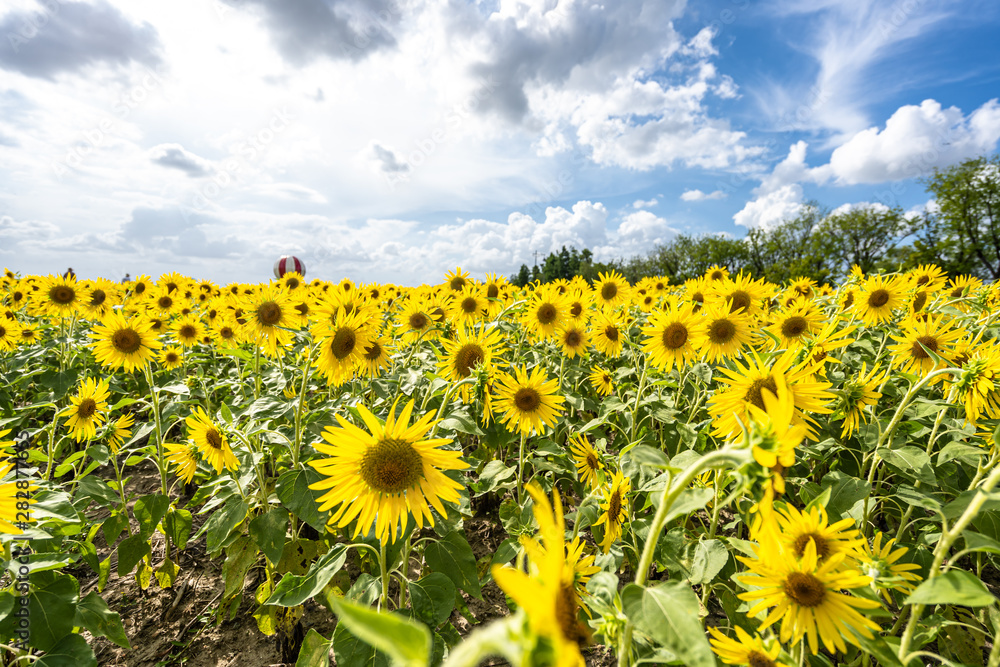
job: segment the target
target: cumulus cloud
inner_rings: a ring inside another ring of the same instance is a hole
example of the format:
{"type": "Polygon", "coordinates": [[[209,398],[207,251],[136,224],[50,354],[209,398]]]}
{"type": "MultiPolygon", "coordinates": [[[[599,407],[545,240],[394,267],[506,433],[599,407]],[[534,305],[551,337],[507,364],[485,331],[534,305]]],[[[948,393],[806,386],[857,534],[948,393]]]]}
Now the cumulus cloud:
{"type": "Polygon", "coordinates": [[[611,237],[612,245],[600,248],[600,255],[611,257],[617,257],[649,254],[655,246],[665,243],[678,233],[676,229],[670,226],[667,220],[648,211],[637,211],[626,216],[611,237]]]}
{"type": "Polygon", "coordinates": [[[937,167],[943,167],[993,150],[1000,139],[1000,105],[996,99],[992,99],[967,116],[957,107],[943,108],[936,100],[928,99],[918,105],[907,105],[899,108],[887,121],[884,128],[872,127],[857,133],[832,153],[829,165],[822,168],[822,174],[833,178],[839,184],[877,183],[919,176],[937,167]]]}
{"type": "Polygon", "coordinates": [[[649,200],[636,200],[632,205],[634,209],[642,209],[651,208],[657,206],[659,203],[658,199],[655,197],[649,200]]]}
{"type": "Polygon", "coordinates": [[[849,213],[852,211],[863,210],[872,210],[880,213],[884,213],[890,210],[888,206],[880,202],[869,202],[845,203],[831,211],[831,215],[841,215],[849,213]]]}
{"type": "Polygon", "coordinates": [[[71,2],[62,0],[43,4],[38,10],[14,10],[0,17],[0,33],[6,37],[0,42],[0,68],[19,72],[27,76],[53,80],[58,74],[65,72],[75,73],[99,64],[123,68],[134,62],[154,67],[159,63],[161,46],[157,30],[150,23],[133,24],[120,11],[105,0],[95,0],[91,2],[71,2]]]}
{"type": "Polygon", "coordinates": [[[372,143],[367,150],[367,157],[375,166],[378,171],[387,174],[400,174],[410,171],[410,165],[404,161],[399,159],[395,152],[377,143],[372,143]]]}
{"type": "Polygon", "coordinates": [[[681,194],[680,198],[684,201],[693,202],[708,200],[719,200],[727,198],[727,194],[721,190],[716,190],[710,193],[706,193],[699,189],[693,189],[691,190],[687,190],[681,194]]]}
{"type": "Polygon", "coordinates": [[[771,229],[785,219],[793,217],[799,213],[803,206],[803,192],[801,187],[797,184],[784,185],[772,192],[765,194],[750,202],[740,211],[734,215],[734,223],[749,228],[762,227],[766,229],[771,229]]]}
{"type": "Polygon", "coordinates": [[[176,169],[185,173],[191,177],[199,177],[207,175],[213,171],[211,163],[197,155],[187,150],[179,144],[173,143],[156,145],[149,152],[150,160],[155,164],[169,168],[176,169]]]}

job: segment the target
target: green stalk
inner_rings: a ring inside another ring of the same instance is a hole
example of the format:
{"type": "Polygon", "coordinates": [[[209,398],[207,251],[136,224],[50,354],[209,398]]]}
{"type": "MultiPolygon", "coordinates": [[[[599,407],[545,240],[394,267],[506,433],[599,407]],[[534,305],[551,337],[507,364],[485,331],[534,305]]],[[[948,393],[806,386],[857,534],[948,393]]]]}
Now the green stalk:
{"type": "Polygon", "coordinates": [[[386,606],[388,597],[389,581],[386,559],[386,544],[380,540],[380,554],[379,558],[382,587],[381,595],[378,609],[381,610],[386,606]]]}
{"type": "Polygon", "coordinates": [[[516,484],[518,499],[518,505],[523,508],[523,487],[522,483],[523,475],[523,468],[525,453],[525,445],[527,437],[526,433],[522,431],[520,440],[517,473],[517,484],[516,484]]]}
{"type": "Polygon", "coordinates": [[[302,430],[301,425],[306,389],[308,380],[310,373],[310,367],[313,355],[315,351],[321,343],[317,344],[308,348],[309,350],[303,370],[303,375],[298,398],[298,405],[296,409],[295,420],[295,436],[291,454],[292,454],[292,469],[297,468],[299,460],[302,437],[302,430]]]}

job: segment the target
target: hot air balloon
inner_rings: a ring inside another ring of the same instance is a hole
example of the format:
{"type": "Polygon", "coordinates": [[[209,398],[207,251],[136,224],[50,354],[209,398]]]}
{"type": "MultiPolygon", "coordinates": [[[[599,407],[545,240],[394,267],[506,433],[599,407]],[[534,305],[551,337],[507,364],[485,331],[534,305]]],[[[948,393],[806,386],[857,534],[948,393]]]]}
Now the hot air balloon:
{"type": "Polygon", "coordinates": [[[274,275],[279,279],[283,277],[285,273],[295,271],[304,277],[306,270],[304,263],[297,257],[289,255],[283,255],[274,263],[274,275]]]}

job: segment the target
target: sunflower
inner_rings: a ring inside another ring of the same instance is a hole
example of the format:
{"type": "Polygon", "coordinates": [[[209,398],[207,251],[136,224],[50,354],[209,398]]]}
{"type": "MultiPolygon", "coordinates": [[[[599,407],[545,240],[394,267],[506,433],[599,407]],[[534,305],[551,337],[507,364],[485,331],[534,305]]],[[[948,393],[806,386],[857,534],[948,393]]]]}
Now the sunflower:
{"type": "Polygon", "coordinates": [[[789,307],[778,315],[773,325],[768,329],[775,337],[779,339],[781,348],[788,349],[802,347],[806,341],[821,329],[824,323],[824,314],[810,302],[798,299],[789,307]]]}
{"type": "Polygon", "coordinates": [[[559,328],[556,338],[564,356],[571,359],[579,355],[585,355],[589,342],[589,336],[585,328],[581,325],[571,322],[567,322],[559,328]]]}
{"type": "Polygon", "coordinates": [[[153,283],[148,275],[140,275],[128,284],[128,297],[137,300],[145,298],[152,287],[153,283]]]}
{"type": "Polygon", "coordinates": [[[184,353],[182,348],[177,346],[171,346],[162,350],[157,358],[161,366],[169,371],[182,366],[184,353]]]}
{"type": "Polygon", "coordinates": [[[593,287],[595,301],[602,308],[609,309],[614,308],[628,301],[631,289],[626,279],[618,271],[613,270],[610,272],[600,273],[593,287]]]}
{"type": "Polygon", "coordinates": [[[716,264],[712,264],[706,271],[703,277],[705,281],[710,282],[723,281],[729,278],[730,273],[727,267],[716,264]]]}
{"type": "MultiPolygon", "coordinates": [[[[503,346],[503,337],[498,329],[476,331],[462,328],[454,340],[442,339],[444,355],[438,361],[440,375],[454,382],[459,382],[473,375],[476,368],[483,365],[492,371],[493,359],[497,352],[497,348],[503,346]]],[[[472,387],[465,383],[460,389],[462,400],[468,403],[472,387]]]]}
{"type": "Polygon", "coordinates": [[[983,285],[982,280],[970,275],[961,275],[951,280],[947,290],[948,296],[952,299],[960,299],[970,296],[983,285]]]}
{"type": "Polygon", "coordinates": [[[450,306],[449,318],[458,326],[470,326],[481,320],[485,319],[489,302],[486,298],[484,292],[481,287],[470,283],[459,292],[457,292],[450,306]]]}
{"type": "Polygon", "coordinates": [[[570,438],[570,450],[578,472],[579,479],[583,484],[591,489],[596,489],[603,478],[604,465],[599,456],[584,435],[575,435],[570,438]]]}
{"type": "Polygon", "coordinates": [[[711,283],[710,289],[711,297],[717,303],[726,303],[730,313],[740,311],[751,318],[755,318],[763,314],[763,301],[771,296],[773,290],[764,279],[754,281],[751,276],[740,272],[735,280],[728,278],[711,283]]]}
{"type": "Polygon", "coordinates": [[[738,641],[727,637],[715,627],[707,628],[713,637],[709,640],[714,652],[721,658],[724,663],[732,665],[747,665],[751,667],[789,667],[789,665],[776,661],[781,651],[781,645],[776,641],[772,641],[769,648],[765,647],[764,642],[759,634],[752,637],[739,626],[734,626],[738,641]]]}
{"type": "Polygon", "coordinates": [[[87,290],[88,297],[80,303],[79,311],[88,318],[100,320],[120,302],[117,285],[105,279],[99,279],[92,281],[83,281],[80,286],[87,290]]]}
{"type": "Polygon", "coordinates": [[[220,315],[216,323],[212,328],[212,336],[214,344],[219,348],[228,349],[234,349],[240,346],[241,341],[239,333],[239,326],[231,315],[220,315]]]}
{"type": "Polygon", "coordinates": [[[35,306],[35,314],[42,316],[47,315],[59,317],[70,317],[78,313],[82,304],[90,298],[86,289],[78,283],[74,275],[64,276],[51,276],[41,279],[39,291],[33,294],[33,299],[35,306]]]}
{"type": "Polygon", "coordinates": [[[849,560],[858,557],[865,540],[854,526],[854,519],[846,518],[829,525],[826,509],[814,506],[804,513],[789,505],[776,511],[774,515],[778,523],[780,539],[785,549],[799,559],[803,558],[807,545],[812,544],[815,550],[817,563],[821,564],[830,558],[843,553],[849,560]]]}
{"type": "Polygon", "coordinates": [[[435,338],[439,335],[438,331],[434,330],[435,324],[434,318],[428,313],[424,303],[411,297],[403,307],[398,316],[399,324],[397,334],[403,344],[409,344],[422,339],[430,339],[435,338]]]}
{"type": "Polygon", "coordinates": [[[196,407],[192,415],[186,418],[185,422],[189,430],[188,438],[211,466],[219,473],[225,468],[234,471],[239,470],[239,463],[232,451],[225,436],[201,407],[196,407]]]}
{"type": "Polygon", "coordinates": [[[737,595],[739,599],[753,603],[745,615],[752,617],[769,608],[773,608],[761,625],[761,631],[781,619],[779,638],[784,643],[796,643],[805,636],[813,655],[818,653],[820,639],[829,652],[847,651],[845,640],[856,645],[855,633],[870,639],[882,628],[861,614],[858,610],[879,608],[878,602],[849,595],[841,591],[867,586],[872,580],[856,570],[842,569],[846,553],[831,555],[819,564],[815,542],[809,539],[800,558],[781,548],[775,540],[765,540],[755,548],[757,558],[736,557],[749,567],[750,573],[735,576],[745,584],[756,589],[737,595]]]}
{"type": "Polygon", "coordinates": [[[186,277],[176,272],[169,272],[161,275],[157,282],[157,286],[168,293],[183,292],[188,288],[191,281],[186,277]]]}
{"type": "Polygon", "coordinates": [[[498,316],[505,306],[505,297],[509,290],[510,286],[505,276],[494,273],[488,273],[486,276],[486,281],[483,288],[483,292],[487,300],[486,311],[487,319],[494,319],[498,316]]]}
{"type": "Polygon", "coordinates": [[[697,313],[703,308],[709,291],[708,282],[703,278],[696,278],[685,281],[684,288],[684,300],[690,302],[693,307],[693,312],[697,313]]]}
{"type": "MultiPolygon", "coordinates": [[[[23,491],[19,492],[16,480],[5,483],[0,483],[0,535],[19,535],[23,533],[21,526],[27,527],[26,523],[20,520],[24,514],[23,506],[24,498],[23,491]],[[21,514],[20,519],[17,514],[21,514]]],[[[0,467],[0,477],[4,476],[11,467],[11,463],[2,463],[0,467]]],[[[30,496],[28,502],[34,502],[34,498],[30,496]]],[[[29,520],[32,515],[28,513],[29,520]]]]}
{"type": "Polygon", "coordinates": [[[589,290],[579,289],[573,289],[566,293],[566,316],[569,322],[586,324],[589,319],[593,302],[593,295],[589,290]]]}
{"type": "Polygon", "coordinates": [[[455,292],[459,292],[468,285],[470,284],[468,272],[463,271],[461,267],[457,267],[452,271],[447,272],[445,276],[445,287],[455,292]]]}
{"type": "Polygon", "coordinates": [[[408,515],[412,512],[418,528],[435,525],[431,506],[444,518],[448,514],[442,501],[459,503],[462,485],[445,475],[443,471],[467,469],[468,465],[461,459],[462,452],[445,450],[439,447],[451,442],[450,438],[422,439],[436,423],[431,412],[409,426],[414,403],[411,399],[396,418],[395,402],[385,422],[378,419],[362,404],[355,406],[369,432],[355,426],[338,414],[339,428],[327,427],[322,435],[325,442],[314,443],[314,448],[330,457],[309,462],[325,479],[311,485],[310,489],[327,491],[318,499],[320,512],[341,505],[330,517],[328,527],[346,527],[357,518],[354,538],[374,527],[377,538],[384,544],[394,541],[409,525],[408,515]]]}
{"type": "Polygon", "coordinates": [[[622,535],[622,527],[629,517],[629,504],[628,495],[631,490],[631,480],[618,471],[613,477],[610,483],[603,490],[603,499],[599,506],[603,512],[598,520],[592,525],[597,526],[601,525],[605,526],[603,538],[600,543],[604,554],[608,553],[612,544],[620,539],[622,535]]]}
{"type": "Polygon", "coordinates": [[[328,384],[339,386],[352,378],[356,366],[372,343],[372,338],[377,336],[370,328],[361,313],[350,315],[341,313],[337,317],[334,325],[327,330],[320,339],[320,354],[315,364],[325,374],[328,384]]]}
{"type": "Polygon", "coordinates": [[[595,365],[588,376],[588,380],[593,388],[599,395],[608,396],[614,391],[614,386],[613,377],[610,372],[595,365]]]}
{"type": "Polygon", "coordinates": [[[924,289],[934,292],[945,286],[946,280],[946,274],[941,268],[933,264],[927,265],[920,265],[908,272],[907,277],[913,286],[919,289],[924,289]]]}
{"type": "Polygon", "coordinates": [[[566,545],[566,566],[572,574],[573,586],[578,598],[587,593],[586,586],[592,575],[600,572],[601,568],[594,565],[595,555],[584,555],[585,544],[579,535],[572,542],[566,545]]]}
{"type": "Polygon", "coordinates": [[[39,337],[35,329],[29,325],[21,325],[20,334],[20,339],[22,344],[29,344],[29,345],[38,341],[39,337]]]}
{"type": "Polygon", "coordinates": [[[849,437],[857,429],[860,422],[867,423],[867,417],[865,413],[865,406],[874,406],[882,395],[877,389],[886,378],[888,370],[880,371],[876,365],[868,373],[866,362],[863,362],[861,371],[845,383],[839,391],[840,397],[835,415],[843,418],[844,422],[841,434],[841,438],[849,437]]]}
{"type": "Polygon", "coordinates": [[[858,325],[850,325],[838,329],[839,323],[836,319],[831,319],[819,333],[806,341],[803,346],[806,360],[810,364],[811,370],[814,374],[826,377],[826,364],[831,363],[840,363],[840,361],[829,354],[833,351],[845,347],[855,340],[847,337],[856,329],[858,325]]]}
{"type": "Polygon", "coordinates": [[[919,564],[897,562],[909,550],[904,547],[893,550],[895,539],[890,539],[882,545],[883,533],[879,530],[870,546],[866,539],[863,544],[863,552],[855,557],[861,571],[872,579],[872,583],[879,591],[888,604],[892,602],[889,590],[897,590],[905,594],[911,593],[915,588],[914,583],[923,579],[914,571],[921,569],[919,564]]]}
{"type": "Polygon", "coordinates": [[[802,298],[806,300],[812,300],[817,294],[817,282],[811,278],[805,277],[797,277],[789,283],[788,289],[802,298]]]}
{"type": "Polygon", "coordinates": [[[676,307],[672,307],[668,310],[654,313],[648,320],[648,326],[642,329],[642,333],[647,336],[642,345],[652,364],[664,372],[669,372],[676,363],[678,370],[697,359],[697,349],[702,338],[705,334],[704,325],[700,317],[694,314],[693,304],[686,303],[676,307]]]}
{"type": "Polygon", "coordinates": [[[68,417],[66,425],[77,442],[93,440],[96,436],[96,428],[104,423],[107,409],[107,402],[110,397],[108,380],[102,380],[98,382],[92,378],[88,378],[80,386],[77,395],[70,397],[71,405],[60,412],[59,416],[68,417]]]}
{"type": "Polygon", "coordinates": [[[91,345],[94,349],[94,356],[103,366],[115,369],[122,367],[128,372],[145,365],[152,360],[162,345],[151,331],[150,324],[137,317],[126,319],[121,313],[115,312],[106,317],[101,325],[95,326],[90,336],[94,341],[91,345]]]}
{"type": "Polygon", "coordinates": [[[760,389],[764,410],[752,404],[748,407],[752,422],[748,431],[750,437],[753,457],[758,464],[773,471],[778,476],[773,480],[777,485],[776,492],[784,494],[784,470],[794,465],[796,449],[805,437],[807,429],[804,424],[793,424],[794,410],[794,400],[784,382],[784,378],[780,374],[774,377],[776,388],[775,393],[765,386],[760,389]]]}
{"type": "Polygon", "coordinates": [[[962,401],[964,408],[967,422],[974,425],[984,413],[990,418],[1000,418],[1000,349],[995,340],[981,343],[970,350],[967,359],[960,364],[956,361],[956,365],[961,367],[961,372],[952,378],[951,383],[956,393],[956,397],[962,401]]]}
{"type": "Polygon", "coordinates": [[[11,351],[22,342],[22,329],[16,320],[7,320],[0,317],[0,351],[11,351]]]}
{"type": "Polygon", "coordinates": [[[168,318],[178,313],[184,304],[181,299],[181,295],[176,292],[170,293],[165,288],[157,287],[151,291],[147,302],[150,312],[168,318]]]}
{"type": "Polygon", "coordinates": [[[735,356],[751,341],[751,323],[749,317],[743,312],[732,312],[731,304],[727,303],[722,305],[710,305],[705,308],[704,334],[700,339],[700,351],[704,359],[710,362],[722,359],[727,359],[735,356]]]}
{"type": "Polygon", "coordinates": [[[205,332],[204,327],[198,318],[192,315],[181,317],[172,325],[171,329],[177,342],[184,347],[190,347],[199,343],[205,332]]]}
{"type": "Polygon", "coordinates": [[[385,336],[377,336],[372,338],[364,353],[357,363],[360,371],[365,375],[373,378],[379,376],[384,369],[388,367],[392,345],[392,340],[385,336]]]}
{"type": "Polygon", "coordinates": [[[922,320],[908,320],[901,324],[901,336],[891,336],[896,343],[888,346],[892,354],[892,366],[899,368],[903,371],[922,377],[937,369],[947,367],[954,352],[956,341],[966,335],[962,329],[950,328],[941,317],[930,316],[922,320]],[[937,355],[938,360],[933,359],[930,353],[937,355]]]}
{"type": "Polygon", "coordinates": [[[278,282],[281,289],[289,293],[305,287],[306,283],[303,275],[295,271],[291,271],[284,274],[278,282]]]}
{"type": "MultiPolygon", "coordinates": [[[[276,356],[278,348],[287,346],[294,338],[293,331],[301,328],[304,319],[300,311],[293,307],[292,298],[287,291],[273,285],[269,285],[253,295],[244,299],[241,304],[247,319],[242,326],[241,339],[260,345],[262,351],[269,356],[276,356]]],[[[288,273],[282,279],[288,279],[288,273]]]]}
{"type": "Polygon", "coordinates": [[[533,511],[544,543],[544,548],[533,538],[526,539],[524,544],[528,559],[528,573],[505,566],[494,565],[491,571],[496,584],[523,609],[528,618],[530,628],[537,635],[547,640],[552,654],[550,659],[540,660],[538,664],[551,664],[557,667],[583,667],[585,663],[579,647],[588,641],[589,632],[578,620],[579,599],[574,586],[574,571],[568,566],[565,547],[565,522],[560,498],[557,490],[553,489],[552,503],[533,481],[525,487],[534,501],[533,511]]]}
{"type": "Polygon", "coordinates": [[[714,436],[722,438],[734,438],[743,432],[743,425],[748,423],[750,405],[762,410],[767,409],[762,393],[763,388],[774,394],[778,395],[779,379],[786,387],[795,407],[791,424],[805,424],[808,438],[815,440],[817,436],[811,427],[815,422],[804,413],[809,412],[823,414],[832,412],[826,403],[835,396],[828,390],[832,384],[815,380],[807,364],[792,365],[796,356],[794,351],[787,351],[771,363],[755,353],[745,357],[746,366],[739,360],[733,360],[733,368],[720,368],[721,373],[727,377],[720,379],[720,385],[709,403],[709,412],[713,416],[714,436]]]}
{"type": "Polygon", "coordinates": [[[540,288],[533,293],[523,316],[523,322],[526,327],[541,338],[545,339],[553,337],[558,327],[561,326],[566,316],[567,304],[565,296],[561,295],[554,289],[540,288]]]}
{"type": "Polygon", "coordinates": [[[134,424],[134,415],[130,413],[126,413],[118,418],[112,426],[112,430],[108,437],[108,443],[112,453],[117,454],[120,448],[131,435],[131,429],[134,424]]]}
{"type": "Polygon", "coordinates": [[[502,371],[498,379],[498,384],[495,411],[502,414],[501,418],[510,431],[518,431],[527,437],[533,427],[540,435],[546,426],[554,426],[561,413],[565,398],[558,394],[558,381],[554,379],[546,379],[545,373],[541,366],[536,366],[529,377],[526,367],[522,366],[515,369],[514,375],[502,371]]]}
{"type": "Polygon", "coordinates": [[[894,310],[903,306],[903,286],[898,276],[889,277],[881,275],[869,276],[858,290],[853,302],[853,308],[855,312],[862,320],[866,326],[872,327],[882,324],[891,320],[894,310]]]}
{"type": "Polygon", "coordinates": [[[620,356],[628,331],[628,327],[624,314],[608,310],[604,310],[597,313],[591,321],[592,340],[595,347],[598,351],[611,358],[616,358],[620,356]]]}
{"type": "Polygon", "coordinates": [[[165,457],[166,461],[175,465],[175,474],[187,484],[190,484],[197,469],[197,460],[195,456],[195,450],[193,446],[188,444],[164,443],[164,448],[167,453],[165,457]]]}

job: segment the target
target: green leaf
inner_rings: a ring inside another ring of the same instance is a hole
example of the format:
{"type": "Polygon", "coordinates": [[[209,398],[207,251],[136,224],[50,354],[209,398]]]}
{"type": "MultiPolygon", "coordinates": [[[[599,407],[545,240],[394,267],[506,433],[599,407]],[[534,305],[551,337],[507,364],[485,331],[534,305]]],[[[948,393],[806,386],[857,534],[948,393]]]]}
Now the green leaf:
{"type": "Polygon", "coordinates": [[[229,497],[223,508],[215,511],[205,523],[199,534],[205,533],[207,550],[210,555],[220,550],[230,534],[247,516],[248,508],[247,503],[237,496],[229,497]]]}
{"type": "Polygon", "coordinates": [[[964,463],[975,467],[980,457],[984,456],[988,453],[985,449],[956,442],[951,442],[943,447],[938,456],[937,464],[939,467],[952,460],[956,459],[964,463]]]}
{"type": "Polygon", "coordinates": [[[119,576],[124,577],[131,573],[135,566],[145,557],[151,554],[151,546],[149,540],[138,533],[123,540],[118,546],[118,564],[117,571],[119,576]]]}
{"type": "Polygon", "coordinates": [[[93,650],[84,638],[78,634],[69,634],[63,637],[40,658],[32,664],[37,667],[97,667],[97,662],[93,650]]]}
{"type": "Polygon", "coordinates": [[[101,529],[104,535],[106,543],[110,545],[114,544],[117,540],[120,534],[125,531],[128,526],[128,519],[124,514],[114,509],[111,514],[101,525],[101,529]]]}
{"type": "Polygon", "coordinates": [[[638,630],[672,652],[679,661],[688,667],[715,667],[715,658],[698,618],[699,604],[697,598],[688,584],[674,581],[669,581],[655,587],[647,588],[629,583],[622,592],[622,601],[624,612],[638,630]]]}
{"type": "Polygon", "coordinates": [[[169,503],[169,499],[165,496],[161,494],[154,494],[141,497],[136,500],[133,509],[133,513],[140,525],[140,534],[147,539],[155,532],[157,525],[166,513],[169,503]]]}
{"type": "Polygon", "coordinates": [[[1000,543],[984,535],[971,531],[964,531],[962,534],[965,539],[966,549],[973,551],[981,551],[1000,555],[1000,543]]]}
{"type": "Polygon", "coordinates": [[[187,543],[191,533],[193,522],[193,518],[191,512],[185,509],[179,509],[171,507],[168,510],[166,515],[163,520],[163,527],[165,532],[170,538],[172,542],[179,549],[183,550],[187,543]]]}
{"type": "Polygon", "coordinates": [[[333,634],[333,649],[337,667],[389,667],[390,663],[387,656],[351,633],[345,624],[338,624],[333,634]]]}
{"type": "Polygon", "coordinates": [[[32,647],[44,651],[51,651],[61,639],[73,631],[76,607],[78,599],[79,585],[73,576],[52,572],[46,572],[31,577],[36,590],[29,593],[29,642],[32,647]]]}
{"type": "Polygon", "coordinates": [[[950,604],[974,607],[987,606],[993,603],[996,599],[979,579],[969,572],[961,570],[952,570],[924,582],[914,590],[903,604],[950,604]]]}
{"type": "Polygon", "coordinates": [[[922,449],[912,446],[906,446],[898,449],[891,449],[884,447],[877,450],[878,454],[883,460],[887,464],[903,473],[910,473],[918,480],[926,484],[937,485],[937,480],[930,463],[929,455],[922,449]]]}
{"type": "Polygon", "coordinates": [[[415,667],[427,667],[432,643],[430,632],[425,626],[397,614],[381,612],[343,600],[332,599],[338,618],[338,624],[344,624],[350,632],[375,648],[386,653],[395,663],[415,667]]]}
{"type": "Polygon", "coordinates": [[[661,450],[645,445],[638,445],[629,450],[629,455],[633,461],[639,464],[661,469],[666,469],[670,465],[667,457],[661,450]]]}
{"type": "Polygon", "coordinates": [[[227,557],[223,567],[223,577],[225,584],[223,598],[226,599],[242,590],[245,577],[247,572],[257,560],[258,551],[252,539],[247,536],[242,536],[226,549],[227,557]]]}
{"type": "MultiPolygon", "coordinates": [[[[714,489],[704,488],[687,488],[680,493],[667,513],[667,516],[665,520],[667,524],[675,518],[689,514],[704,508],[714,497],[714,489]]],[[[662,498],[661,494],[653,494],[654,505],[658,506],[662,498]]]]}
{"type": "Polygon", "coordinates": [[[425,560],[431,570],[445,574],[460,588],[478,599],[482,599],[475,558],[471,548],[465,538],[458,531],[452,531],[438,541],[430,542],[425,549],[425,560]]]}
{"type": "Polygon", "coordinates": [[[858,645],[873,657],[877,659],[877,664],[883,667],[902,667],[898,657],[898,650],[894,650],[887,644],[885,639],[879,635],[875,635],[871,638],[867,638],[857,632],[853,626],[848,626],[851,630],[855,637],[858,645]]]}
{"type": "Polygon", "coordinates": [[[444,419],[439,424],[439,429],[452,430],[469,435],[484,436],[483,432],[474,419],[464,413],[458,412],[454,412],[444,419]]]}
{"type": "Polygon", "coordinates": [[[419,580],[408,584],[413,609],[418,618],[432,627],[436,627],[448,619],[455,607],[456,586],[444,573],[434,572],[419,580]]]}
{"type": "Polygon", "coordinates": [[[329,667],[329,655],[333,642],[324,637],[313,628],[310,628],[301,646],[295,667],[329,667]]]}
{"type": "Polygon", "coordinates": [[[265,604],[289,607],[296,606],[319,593],[342,567],[346,561],[347,553],[347,545],[337,544],[324,556],[312,564],[305,575],[286,574],[277,585],[265,604]]]}
{"type": "Polygon", "coordinates": [[[107,507],[114,507],[120,500],[117,494],[108,485],[106,481],[93,476],[89,476],[80,480],[77,489],[76,498],[90,498],[107,507]]]}
{"type": "Polygon", "coordinates": [[[700,541],[696,546],[690,572],[690,583],[694,585],[711,582],[727,563],[729,559],[729,552],[720,540],[713,539],[700,541]]]}
{"type": "Polygon", "coordinates": [[[516,472],[516,468],[506,465],[500,461],[494,460],[487,463],[479,477],[478,482],[478,489],[477,493],[484,494],[496,490],[499,484],[504,481],[513,478],[516,472]]]}
{"type": "Polygon", "coordinates": [[[283,508],[273,507],[266,513],[255,518],[249,524],[249,533],[258,547],[273,564],[277,564],[281,557],[286,539],[286,533],[289,521],[289,512],[283,508]]]}
{"type": "Polygon", "coordinates": [[[318,482],[324,478],[312,467],[289,470],[281,475],[276,484],[276,493],[284,506],[301,520],[307,523],[320,533],[324,533],[329,512],[320,512],[318,500],[322,492],[309,489],[309,485],[318,482]]]}
{"type": "Polygon", "coordinates": [[[831,471],[822,478],[822,488],[830,488],[830,496],[827,502],[826,507],[832,518],[840,518],[858,501],[864,499],[870,494],[871,486],[867,481],[847,475],[840,471],[831,471]]]}
{"type": "Polygon", "coordinates": [[[125,649],[132,649],[123,628],[120,615],[116,612],[111,611],[105,601],[95,590],[82,599],[77,606],[75,625],[86,628],[96,637],[103,636],[125,649]]]}

